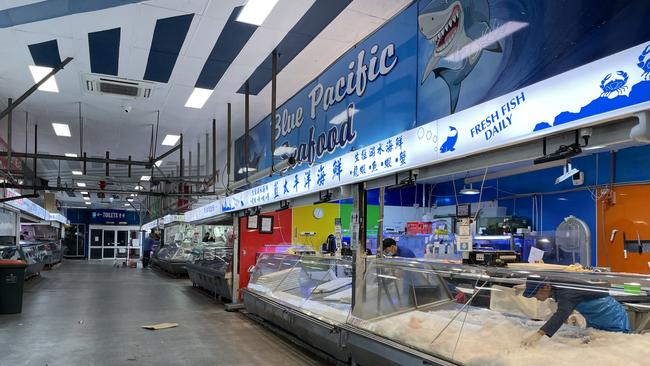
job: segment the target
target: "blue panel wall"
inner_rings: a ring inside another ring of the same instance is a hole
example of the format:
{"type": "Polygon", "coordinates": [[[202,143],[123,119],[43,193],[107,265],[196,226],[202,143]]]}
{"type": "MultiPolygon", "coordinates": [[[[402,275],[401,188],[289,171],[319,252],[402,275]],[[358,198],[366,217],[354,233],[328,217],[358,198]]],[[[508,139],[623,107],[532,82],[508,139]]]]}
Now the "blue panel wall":
{"type": "Polygon", "coordinates": [[[185,15],[166,18],[157,20],[153,36],[146,68],[143,79],[147,80],[167,83],[170,77],[192,21],[194,13],[185,15]]]}

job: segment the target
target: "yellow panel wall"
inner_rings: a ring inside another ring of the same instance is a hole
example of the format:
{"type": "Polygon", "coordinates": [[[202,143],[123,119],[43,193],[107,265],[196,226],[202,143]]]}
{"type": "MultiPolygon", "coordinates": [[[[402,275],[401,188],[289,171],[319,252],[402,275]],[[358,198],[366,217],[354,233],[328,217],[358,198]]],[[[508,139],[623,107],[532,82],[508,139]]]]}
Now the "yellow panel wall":
{"type": "Polygon", "coordinates": [[[335,219],[340,217],[340,213],[339,204],[325,203],[326,204],[312,205],[292,208],[293,215],[292,242],[296,244],[312,245],[315,250],[320,250],[321,244],[325,242],[328,235],[334,233],[334,229],[335,219]],[[323,210],[323,218],[317,219],[314,214],[315,208],[319,208],[323,210]],[[315,236],[307,236],[300,234],[306,232],[314,232],[315,236]]]}

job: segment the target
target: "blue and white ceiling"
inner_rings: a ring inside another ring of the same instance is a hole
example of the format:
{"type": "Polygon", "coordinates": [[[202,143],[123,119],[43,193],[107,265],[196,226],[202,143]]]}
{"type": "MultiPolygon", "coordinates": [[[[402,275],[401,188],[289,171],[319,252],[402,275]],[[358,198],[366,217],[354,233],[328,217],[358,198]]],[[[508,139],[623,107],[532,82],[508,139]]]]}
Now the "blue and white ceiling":
{"type": "MultiPolygon", "coordinates": [[[[167,134],[185,133],[187,144],[196,148],[196,142],[205,143],[205,133],[211,130],[211,118],[217,118],[220,132],[225,125],[226,103],[233,104],[234,136],[243,133],[243,89],[248,80],[251,95],[251,126],[270,112],[271,53],[275,48],[279,51],[278,102],[283,102],[349,49],[408,4],[412,0],[280,0],[264,23],[259,27],[234,21],[245,0],[45,0],[3,0],[0,6],[0,98],[17,97],[34,83],[27,65],[54,66],[67,57],[75,58],[56,78],[60,93],[37,92],[21,105],[17,114],[14,141],[25,141],[23,111],[29,112],[29,125],[39,122],[39,142],[42,151],[58,154],[79,151],[78,110],[81,101],[84,120],[84,144],[91,155],[103,156],[106,150],[141,160],[148,155],[151,126],[160,110],[160,139],[167,134]],[[89,73],[105,74],[131,79],[155,82],[151,98],[147,100],[133,100],[89,94],[82,89],[83,76],[89,73]],[[184,105],[195,87],[215,90],[203,109],[188,109],[184,105]],[[55,137],[50,126],[51,121],[69,122],[73,138],[55,137]],[[132,113],[124,114],[120,106],[132,105],[132,113]]],[[[24,151],[23,143],[14,150],[24,151]]],[[[30,130],[28,141],[34,137],[30,130]]],[[[225,151],[224,142],[220,150],[225,151]]]]}

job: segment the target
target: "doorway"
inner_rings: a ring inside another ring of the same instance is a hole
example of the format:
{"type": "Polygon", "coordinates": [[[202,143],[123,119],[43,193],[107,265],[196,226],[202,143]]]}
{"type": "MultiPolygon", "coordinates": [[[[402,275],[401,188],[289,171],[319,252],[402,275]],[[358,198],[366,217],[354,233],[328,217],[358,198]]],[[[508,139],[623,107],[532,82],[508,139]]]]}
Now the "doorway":
{"type": "Polygon", "coordinates": [[[131,250],[132,258],[136,253],[139,257],[139,243],[137,239],[137,235],[139,228],[136,226],[100,226],[94,225],[90,227],[90,242],[89,259],[125,259],[129,257],[129,250],[131,250]]]}

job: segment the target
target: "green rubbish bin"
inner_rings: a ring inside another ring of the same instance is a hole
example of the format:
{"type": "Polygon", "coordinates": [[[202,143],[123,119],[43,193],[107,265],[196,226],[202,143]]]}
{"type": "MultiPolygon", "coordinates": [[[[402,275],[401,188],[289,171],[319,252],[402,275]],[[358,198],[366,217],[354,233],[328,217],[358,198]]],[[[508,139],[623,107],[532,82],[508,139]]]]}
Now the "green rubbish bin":
{"type": "Polygon", "coordinates": [[[22,305],[24,278],[26,263],[20,260],[0,260],[0,314],[11,314],[20,313],[22,310],[22,305]]]}

